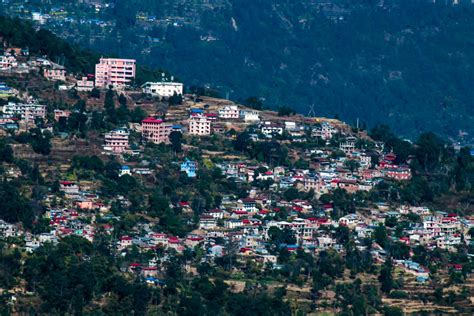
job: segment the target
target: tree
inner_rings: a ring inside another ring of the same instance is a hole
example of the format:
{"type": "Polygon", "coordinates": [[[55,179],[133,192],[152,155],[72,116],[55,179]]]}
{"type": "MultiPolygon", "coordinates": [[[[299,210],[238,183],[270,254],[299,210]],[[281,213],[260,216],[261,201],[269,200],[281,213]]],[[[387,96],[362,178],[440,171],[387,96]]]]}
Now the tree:
{"type": "Polygon", "coordinates": [[[384,264],[381,269],[378,279],[381,283],[381,291],[388,294],[391,290],[393,287],[393,274],[392,276],[393,270],[393,266],[392,262],[390,258],[387,258],[384,264]]]}
{"type": "Polygon", "coordinates": [[[290,107],[286,106],[280,106],[278,109],[278,116],[291,116],[296,114],[296,111],[290,107]]]}
{"type": "Polygon", "coordinates": [[[4,162],[11,163],[13,162],[14,156],[13,151],[11,147],[6,141],[5,139],[1,139],[0,142],[0,162],[4,162]]]}
{"type": "Polygon", "coordinates": [[[183,136],[181,132],[177,131],[172,131],[169,135],[169,139],[171,143],[173,149],[177,154],[177,152],[181,152],[182,148],[181,147],[183,139],[183,136]]]}

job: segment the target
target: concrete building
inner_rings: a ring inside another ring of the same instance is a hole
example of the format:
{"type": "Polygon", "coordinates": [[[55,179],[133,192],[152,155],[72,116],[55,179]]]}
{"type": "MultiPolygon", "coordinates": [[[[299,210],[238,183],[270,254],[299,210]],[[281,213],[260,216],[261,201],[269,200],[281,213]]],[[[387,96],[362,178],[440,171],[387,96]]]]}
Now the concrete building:
{"type": "Polygon", "coordinates": [[[44,77],[49,80],[60,81],[66,81],[66,72],[65,68],[59,65],[54,64],[52,67],[45,68],[43,72],[44,77]]]}
{"type": "Polygon", "coordinates": [[[154,96],[166,97],[170,97],[174,95],[175,93],[178,95],[182,95],[183,93],[183,85],[182,83],[172,82],[147,82],[141,86],[143,90],[144,93],[150,94],[154,96]]]}
{"type": "Polygon", "coordinates": [[[142,120],[142,136],[148,141],[155,143],[169,143],[169,136],[173,128],[172,124],[166,123],[162,120],[151,117],[142,120]]]}
{"type": "Polygon", "coordinates": [[[9,56],[3,55],[1,56],[0,57],[0,70],[6,70],[17,67],[18,65],[16,58],[13,56],[9,56]]]}
{"type": "Polygon", "coordinates": [[[203,116],[196,116],[198,117],[194,117],[190,118],[189,123],[189,134],[193,135],[202,136],[210,135],[211,133],[211,121],[207,118],[203,116]]]}
{"type": "Polygon", "coordinates": [[[101,58],[98,64],[96,64],[95,75],[95,81],[96,87],[101,88],[105,88],[111,85],[114,87],[122,87],[128,85],[135,78],[136,72],[136,60],[132,59],[101,58]]]}
{"type": "Polygon", "coordinates": [[[23,119],[28,121],[32,121],[37,118],[45,118],[46,114],[46,106],[37,104],[26,104],[20,103],[8,102],[8,104],[4,105],[2,110],[3,114],[15,116],[19,116],[23,119]]]}
{"type": "Polygon", "coordinates": [[[224,106],[224,107],[218,110],[219,117],[223,119],[238,119],[240,115],[240,112],[238,106],[234,105],[227,105],[229,106],[224,106]]]}
{"type": "Polygon", "coordinates": [[[77,83],[76,87],[77,91],[89,91],[93,90],[94,86],[94,81],[90,80],[89,81],[87,77],[82,77],[81,80],[78,80],[77,83]]]}
{"type": "Polygon", "coordinates": [[[104,149],[105,151],[109,151],[113,153],[118,153],[118,154],[122,153],[128,148],[129,144],[129,134],[128,130],[121,128],[123,129],[116,129],[112,131],[105,134],[105,142],[104,149]]]}
{"type": "Polygon", "coordinates": [[[253,110],[241,110],[240,113],[240,118],[242,119],[246,122],[260,122],[259,111],[253,110]]]}

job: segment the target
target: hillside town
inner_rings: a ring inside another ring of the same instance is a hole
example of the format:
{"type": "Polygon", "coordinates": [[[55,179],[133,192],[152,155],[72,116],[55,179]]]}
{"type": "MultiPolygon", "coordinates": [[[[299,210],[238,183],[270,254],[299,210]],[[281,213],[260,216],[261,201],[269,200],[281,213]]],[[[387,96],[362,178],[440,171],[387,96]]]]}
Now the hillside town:
{"type": "MultiPolygon", "coordinates": [[[[245,277],[236,277],[250,272],[289,278],[308,301],[301,303],[305,311],[343,310],[336,302],[335,290],[327,290],[315,280],[313,296],[305,289],[314,277],[301,266],[297,273],[289,270],[294,258],[329,256],[346,259],[357,253],[360,257],[354,265],[365,264],[384,268],[392,264],[390,272],[399,277],[398,289],[385,291],[384,301],[407,312],[417,313],[428,309],[454,313],[468,310],[474,282],[472,276],[473,225],[472,198],[465,209],[439,204],[423,190],[427,185],[419,179],[428,174],[431,167],[417,151],[403,152],[410,142],[381,137],[358,126],[352,126],[334,118],[294,115],[281,109],[277,112],[186,91],[184,84],[163,74],[162,81],[136,83],[137,65],[134,59],[100,57],[92,74],[76,74],[45,56],[35,56],[25,47],[10,47],[5,42],[0,64],[1,134],[11,145],[13,158],[2,160],[2,176],[4,183],[27,183],[22,189],[33,196],[38,210],[31,219],[42,228],[35,229],[20,217],[4,216],[0,223],[1,241],[30,255],[75,236],[92,243],[105,239],[109,252],[120,259],[120,273],[133,277],[149,287],[160,289],[170,286],[166,276],[166,264],[193,251],[198,258],[193,264],[189,258],[185,268],[187,274],[197,276],[202,266],[225,266],[231,273],[225,281],[235,292],[244,291],[245,277]],[[443,282],[451,278],[441,296],[452,295],[455,306],[420,297],[419,293],[443,282]],[[448,265],[436,266],[446,257],[453,258],[448,265]],[[428,260],[430,253],[436,254],[436,261],[428,260]]],[[[8,301],[13,307],[27,291],[19,286],[8,293],[8,301]]],[[[344,276],[366,268],[347,268],[344,276]]],[[[466,154],[472,162],[474,152],[466,154]]],[[[326,277],[336,276],[321,270],[326,277]]]]}

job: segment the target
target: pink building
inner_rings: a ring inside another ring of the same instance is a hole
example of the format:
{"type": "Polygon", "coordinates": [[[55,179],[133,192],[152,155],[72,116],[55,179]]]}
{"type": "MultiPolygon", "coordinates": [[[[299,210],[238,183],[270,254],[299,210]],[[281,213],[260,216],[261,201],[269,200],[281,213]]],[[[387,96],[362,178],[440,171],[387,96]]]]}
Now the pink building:
{"type": "Polygon", "coordinates": [[[54,117],[55,121],[60,121],[58,120],[62,117],[67,118],[69,117],[71,112],[67,110],[63,110],[58,109],[54,110],[54,117]]]}
{"type": "Polygon", "coordinates": [[[211,133],[211,122],[207,117],[201,116],[198,116],[190,118],[189,123],[189,134],[194,135],[201,136],[210,135],[211,133]]]}
{"type": "Polygon", "coordinates": [[[129,145],[129,133],[127,130],[123,129],[117,129],[105,134],[105,141],[104,150],[109,151],[115,153],[121,153],[125,151],[128,147],[129,145]]]}
{"type": "Polygon", "coordinates": [[[172,130],[172,124],[166,123],[162,120],[151,117],[142,120],[142,136],[148,141],[155,143],[169,143],[169,136],[172,130]]]}
{"type": "Polygon", "coordinates": [[[48,68],[44,69],[44,77],[50,80],[53,80],[66,81],[66,71],[64,68],[60,67],[55,67],[51,68],[48,68]]]}
{"type": "Polygon", "coordinates": [[[128,84],[135,78],[136,70],[136,60],[132,59],[123,59],[105,58],[101,58],[100,61],[96,66],[95,75],[95,79],[96,87],[107,87],[111,85],[115,87],[120,87],[124,86],[128,84]]]}

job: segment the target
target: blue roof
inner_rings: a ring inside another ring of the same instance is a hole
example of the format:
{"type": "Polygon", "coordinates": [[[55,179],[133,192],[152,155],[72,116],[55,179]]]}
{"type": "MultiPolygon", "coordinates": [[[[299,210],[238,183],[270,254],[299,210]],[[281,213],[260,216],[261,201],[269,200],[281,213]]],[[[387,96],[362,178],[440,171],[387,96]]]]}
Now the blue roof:
{"type": "Polygon", "coordinates": [[[123,170],[130,170],[130,167],[125,165],[120,168],[123,170]]]}

